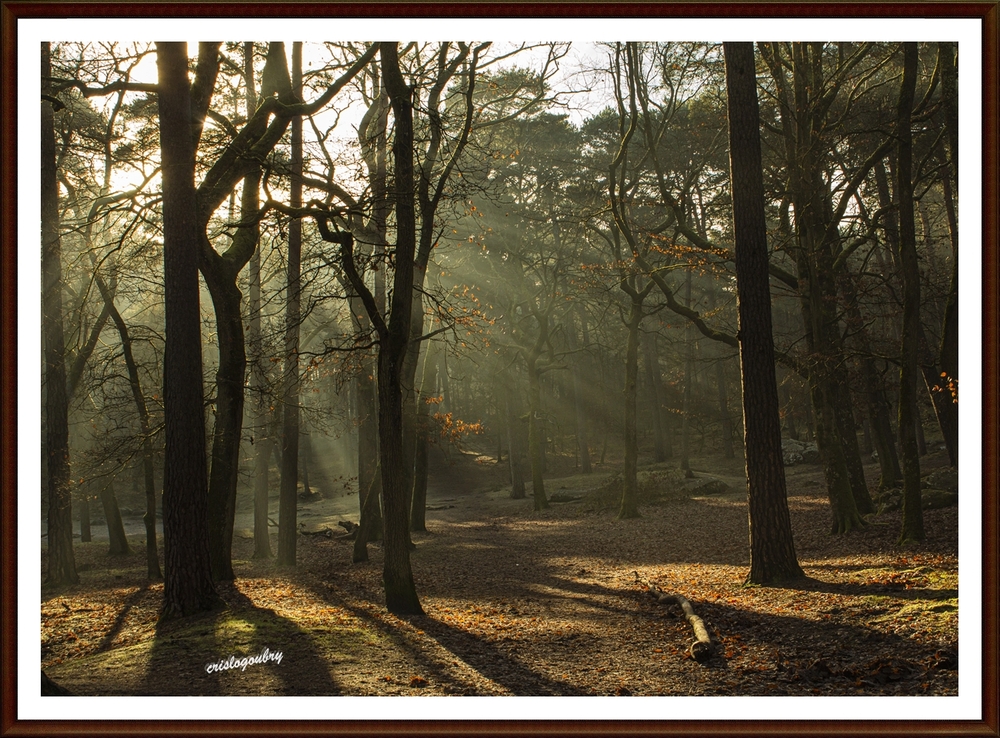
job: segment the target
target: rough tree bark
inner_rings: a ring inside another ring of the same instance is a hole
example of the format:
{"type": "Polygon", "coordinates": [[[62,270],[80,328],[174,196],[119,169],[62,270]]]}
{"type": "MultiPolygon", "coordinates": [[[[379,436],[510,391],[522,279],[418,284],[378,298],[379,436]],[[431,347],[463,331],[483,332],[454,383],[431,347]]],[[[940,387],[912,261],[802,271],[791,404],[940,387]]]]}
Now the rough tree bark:
{"type": "Polygon", "coordinates": [[[165,319],[164,378],[165,459],[163,513],[164,521],[165,575],[163,620],[214,608],[220,602],[213,584],[207,539],[207,479],[198,269],[200,240],[194,179],[195,158],[191,132],[192,121],[186,42],[156,43],[157,52],[163,205],[165,319]]]}
{"type": "MultiPolygon", "coordinates": [[[[384,42],[379,45],[382,74],[395,120],[395,135],[392,145],[395,173],[396,242],[392,300],[388,323],[378,321],[380,343],[378,355],[378,403],[380,446],[380,461],[383,471],[383,515],[384,555],[383,578],[387,610],[397,614],[422,614],[410,563],[406,480],[402,433],[403,421],[402,384],[403,363],[409,344],[412,309],[413,266],[416,243],[416,231],[414,202],[413,91],[407,86],[400,69],[396,42],[384,42]]],[[[361,285],[355,284],[359,294],[368,292],[361,285]]]]}
{"type": "Polygon", "coordinates": [[[731,181],[736,239],[735,256],[738,296],[738,310],[746,466],[748,485],[750,548],[751,560],[747,583],[766,584],[803,575],[796,557],[787,503],[784,469],[782,462],[780,424],[774,357],[758,109],[753,43],[724,43],[727,87],[730,146],[731,181]]]}
{"type": "Polygon", "coordinates": [[[45,41],[41,47],[41,68],[43,99],[41,103],[41,186],[42,316],[44,345],[45,433],[45,447],[47,474],[48,583],[55,585],[72,584],[79,582],[72,544],[72,498],[70,484],[68,402],[63,325],[61,246],[53,104],[49,79],[51,75],[50,44],[45,41]]]}
{"type": "MultiPolygon", "coordinates": [[[[866,488],[852,489],[847,453],[857,452],[857,443],[849,444],[841,437],[842,425],[838,419],[837,373],[843,371],[839,358],[844,355],[837,302],[835,254],[840,245],[840,237],[836,225],[841,215],[834,211],[830,188],[824,177],[824,160],[819,142],[820,132],[825,129],[830,106],[810,91],[827,84],[822,63],[824,47],[822,43],[793,43],[789,59],[781,58],[785,48],[774,44],[758,44],[776,86],[779,100],[790,200],[795,212],[794,245],[788,249],[795,261],[798,274],[800,306],[806,331],[806,342],[810,360],[807,368],[815,427],[816,442],[822,457],[833,519],[831,528],[834,533],[843,533],[866,524],[859,509],[870,497],[866,488]],[[785,76],[788,66],[791,70],[791,80],[785,76]]],[[[860,170],[854,174],[844,189],[855,191],[877,155],[888,148],[884,141],[860,170]]],[[[839,207],[844,208],[849,201],[847,192],[842,192],[839,207]]],[[[834,85],[831,96],[840,89],[834,85]]]]}
{"type": "Polygon", "coordinates": [[[896,190],[899,212],[899,255],[903,285],[903,316],[900,353],[901,357],[898,422],[903,478],[902,526],[899,541],[903,543],[923,540],[924,534],[920,486],[920,464],[915,423],[919,422],[917,395],[919,371],[918,361],[920,324],[920,277],[916,245],[913,184],[912,179],[912,143],[911,120],[917,73],[918,51],[916,42],[905,42],[903,46],[903,73],[897,110],[896,133],[897,147],[896,190]]]}

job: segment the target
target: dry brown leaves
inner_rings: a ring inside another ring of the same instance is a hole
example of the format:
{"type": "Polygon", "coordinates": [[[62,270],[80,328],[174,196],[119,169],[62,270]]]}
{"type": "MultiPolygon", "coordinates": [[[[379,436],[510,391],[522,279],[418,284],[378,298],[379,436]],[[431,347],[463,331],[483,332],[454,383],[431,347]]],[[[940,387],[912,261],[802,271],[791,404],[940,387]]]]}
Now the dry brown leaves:
{"type": "MultiPolygon", "coordinates": [[[[742,587],[748,564],[746,506],[737,496],[693,499],[671,497],[644,507],[640,520],[620,521],[587,505],[586,486],[568,491],[585,499],[535,513],[529,500],[511,501],[503,489],[473,491],[478,476],[495,472],[470,462],[460,473],[438,473],[430,500],[455,503],[428,514],[428,534],[416,534],[412,565],[426,616],[398,618],[381,607],[381,549],[373,544],[370,564],[351,565],[351,542],[301,536],[298,567],[292,572],[250,559],[251,541],[235,539],[236,583],[219,587],[232,612],[265,616],[297,631],[286,648],[286,663],[306,672],[295,683],[246,675],[241,682],[221,678],[202,688],[218,694],[321,693],[380,695],[417,694],[623,695],[734,694],[955,694],[957,690],[957,517],[955,508],[926,513],[927,542],[904,551],[895,547],[899,513],[878,515],[866,529],[842,537],[829,536],[827,503],[810,477],[789,475],[790,503],[797,550],[808,579],[778,587],[742,587]],[[635,576],[689,599],[717,642],[713,659],[701,666],[687,655],[691,629],[678,612],[650,601],[635,576]]],[[[185,693],[169,669],[128,676],[127,665],[110,674],[96,667],[109,652],[153,640],[163,585],[145,583],[142,555],[110,560],[99,543],[78,547],[82,585],[41,595],[42,665],[52,677],[85,694],[116,693],[125,683],[149,693],[185,693]]]]}

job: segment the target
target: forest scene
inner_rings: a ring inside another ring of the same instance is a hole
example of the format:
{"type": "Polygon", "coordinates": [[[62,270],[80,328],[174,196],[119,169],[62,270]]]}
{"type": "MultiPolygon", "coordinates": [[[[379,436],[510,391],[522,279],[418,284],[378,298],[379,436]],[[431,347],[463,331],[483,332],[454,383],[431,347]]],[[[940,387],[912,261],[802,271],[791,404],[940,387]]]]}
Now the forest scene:
{"type": "Polygon", "coordinates": [[[958,695],[958,44],[949,42],[637,42],[516,44],[507,42],[50,42],[41,51],[41,687],[43,695],[929,696],[958,695]]]}

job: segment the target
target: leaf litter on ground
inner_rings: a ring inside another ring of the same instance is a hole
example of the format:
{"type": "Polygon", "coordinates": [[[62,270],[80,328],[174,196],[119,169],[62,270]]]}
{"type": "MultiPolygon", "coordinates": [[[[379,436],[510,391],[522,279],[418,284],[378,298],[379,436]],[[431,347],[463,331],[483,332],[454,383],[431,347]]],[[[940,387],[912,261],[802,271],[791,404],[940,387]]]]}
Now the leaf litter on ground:
{"type": "Polygon", "coordinates": [[[552,490],[577,499],[534,513],[531,500],[512,500],[496,466],[460,458],[440,464],[431,481],[431,502],[445,497],[454,504],[428,511],[428,533],[414,533],[413,571],[426,616],[397,618],[382,607],[380,545],[371,544],[368,564],[351,564],[351,541],[301,535],[295,570],[252,559],[252,539],[234,539],[235,582],[218,585],[227,608],[157,628],[163,583],[146,582],[142,540],[127,557],[109,557],[103,542],[76,545],[82,583],[58,591],[43,587],[41,599],[41,662],[48,675],[77,694],[620,695],[957,695],[957,508],[925,511],[926,541],[902,550],[895,545],[900,512],[872,515],[869,526],[841,537],[828,535],[829,514],[817,467],[797,467],[788,472],[789,503],[796,549],[807,578],[769,587],[743,586],[749,562],[747,511],[736,466],[727,479],[735,494],[687,497],[671,487],[677,475],[663,466],[646,475],[641,518],[618,522],[604,500],[616,480],[609,471],[550,480],[552,490]],[[636,579],[689,599],[716,644],[711,658],[702,665],[690,658],[691,628],[677,609],[652,602],[636,579]],[[203,666],[226,657],[258,654],[264,648],[285,652],[281,662],[208,675],[203,666]]]}

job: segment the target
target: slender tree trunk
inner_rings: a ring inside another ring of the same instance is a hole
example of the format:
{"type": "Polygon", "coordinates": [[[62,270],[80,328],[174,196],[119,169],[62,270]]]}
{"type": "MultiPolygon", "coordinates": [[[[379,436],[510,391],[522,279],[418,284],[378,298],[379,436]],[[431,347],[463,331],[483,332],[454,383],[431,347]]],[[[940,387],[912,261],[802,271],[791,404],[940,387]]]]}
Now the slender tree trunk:
{"type": "Polygon", "coordinates": [[[847,304],[847,321],[863,357],[860,361],[860,372],[870,425],[871,439],[878,454],[881,474],[879,488],[897,487],[901,480],[901,473],[890,420],[890,412],[883,385],[871,356],[872,350],[863,317],[858,307],[856,290],[852,278],[845,274],[838,282],[847,304]]]}
{"type": "MultiPolygon", "coordinates": [[[[267,381],[267,363],[265,359],[261,327],[261,257],[259,239],[250,260],[249,287],[249,311],[248,342],[251,356],[250,389],[255,400],[253,408],[254,418],[254,560],[266,560],[272,557],[269,526],[269,481],[270,457],[274,445],[269,430],[270,410],[266,395],[267,381]]],[[[255,211],[259,198],[257,192],[259,173],[255,172],[244,180],[241,216],[245,221],[252,207],[255,211]]],[[[247,42],[244,47],[248,118],[256,107],[256,93],[253,81],[252,42],[247,42]]]]}
{"type": "Polygon", "coordinates": [[[234,576],[231,559],[231,553],[242,429],[246,359],[241,307],[242,295],[235,282],[237,276],[226,269],[202,268],[210,292],[215,312],[218,337],[219,362],[216,380],[215,420],[214,424],[209,481],[209,547],[214,578],[218,581],[232,580],[234,576]]]}
{"type": "Polygon", "coordinates": [[[823,52],[822,43],[794,43],[791,47],[791,85],[785,77],[786,65],[778,59],[775,45],[761,45],[776,85],[780,89],[782,122],[791,201],[795,214],[795,245],[790,250],[795,261],[800,281],[800,306],[806,331],[811,406],[817,445],[822,456],[834,520],[833,532],[845,532],[863,524],[851,485],[847,455],[857,450],[857,443],[848,448],[841,436],[838,415],[837,373],[843,370],[839,362],[844,353],[842,337],[839,333],[834,249],[839,246],[829,184],[825,178],[824,161],[817,143],[818,132],[826,123],[827,110],[817,104],[819,97],[811,91],[826,86],[819,61],[823,52]]]}
{"type": "Polygon", "coordinates": [[[907,42],[903,44],[904,65],[897,114],[897,165],[896,190],[899,209],[899,254],[903,284],[903,312],[898,430],[900,442],[903,477],[903,499],[900,544],[923,540],[924,534],[921,500],[919,451],[915,424],[919,422],[917,395],[918,371],[918,353],[920,325],[920,279],[916,245],[912,172],[912,147],[911,116],[915,90],[918,56],[917,43],[907,42]]]}
{"type": "Polygon", "coordinates": [[[358,429],[359,437],[358,454],[359,514],[360,526],[354,549],[354,563],[368,560],[367,543],[381,538],[383,524],[380,501],[382,490],[378,443],[379,436],[374,368],[367,359],[363,364],[355,380],[358,408],[358,429]]]}
{"type": "Polygon", "coordinates": [[[537,367],[537,357],[529,356],[527,363],[529,386],[528,442],[532,482],[534,507],[536,511],[550,507],[545,491],[543,474],[544,468],[544,452],[542,446],[542,439],[543,429],[539,427],[541,420],[541,401],[540,382],[537,367]]]}
{"type": "Polygon", "coordinates": [[[100,490],[99,495],[102,504],[109,535],[109,555],[116,556],[124,556],[131,553],[131,549],[128,543],[119,507],[112,483],[110,479],[100,490]]]}
{"type": "Polygon", "coordinates": [[[724,458],[732,460],[735,456],[735,450],[733,440],[734,430],[732,416],[729,409],[724,364],[724,359],[719,359],[716,363],[716,373],[717,395],[719,406],[723,453],[724,458]]]}
{"type": "Polygon", "coordinates": [[[943,325],[941,343],[938,358],[940,377],[929,387],[943,435],[951,466],[957,469],[958,461],[958,342],[959,338],[958,311],[958,225],[954,196],[948,176],[942,176],[942,185],[952,252],[951,275],[943,325]]]}
{"type": "Polygon", "coordinates": [[[654,438],[654,461],[659,463],[667,460],[668,456],[666,450],[666,431],[663,419],[663,402],[661,394],[661,378],[658,354],[656,347],[656,335],[652,333],[645,333],[642,338],[645,366],[649,387],[649,397],[653,422],[654,438]]]}
{"type": "MultiPolygon", "coordinates": [[[[374,467],[366,476],[366,483],[364,487],[359,487],[359,498],[361,502],[361,508],[359,518],[360,522],[352,553],[352,563],[368,562],[369,558],[367,546],[368,542],[381,539],[383,522],[380,503],[380,494],[382,487],[381,466],[376,457],[374,467]]],[[[377,445],[375,451],[377,455],[377,445]]]]}
{"type": "Polygon", "coordinates": [[[309,474],[312,458],[310,433],[306,432],[300,433],[299,452],[299,473],[303,489],[303,493],[307,498],[314,494],[309,479],[309,474]]]}
{"type": "Polygon", "coordinates": [[[208,547],[207,508],[207,480],[198,269],[200,239],[194,178],[194,153],[186,42],[157,43],[158,91],[162,169],[165,315],[164,388],[165,452],[163,513],[165,555],[164,620],[214,608],[219,601],[213,583],[208,547]]]}
{"type": "Polygon", "coordinates": [[[834,399],[837,428],[842,440],[852,492],[859,514],[866,515],[874,512],[875,508],[868,489],[863,467],[849,388],[846,381],[846,367],[834,375],[831,389],[834,399]]]}
{"type": "MultiPolygon", "coordinates": [[[[940,392],[939,388],[946,389],[948,385],[947,378],[940,375],[952,376],[947,371],[934,365],[929,353],[919,349],[927,343],[923,333],[923,326],[918,322],[918,356],[923,356],[920,366],[949,455],[949,460],[957,466],[958,427],[957,404],[944,401],[951,391],[940,392]]],[[[957,304],[951,305],[952,295],[956,295],[957,285],[957,230],[952,233],[953,253],[953,281],[950,286],[949,303],[946,307],[945,328],[943,337],[955,351],[948,356],[954,360],[954,368],[957,373],[957,304]],[[948,321],[954,321],[950,333],[948,321]],[[949,312],[953,307],[954,313],[949,312]]],[[[884,219],[883,228],[894,261],[898,264],[901,245],[900,225],[895,212],[889,212],[884,219]]],[[[884,209],[899,204],[899,192],[894,199],[890,191],[883,161],[879,162],[874,168],[880,207],[884,209]]],[[[942,179],[945,190],[945,204],[951,228],[953,211],[949,209],[947,176],[942,179]]]]}
{"type": "MultiPolygon", "coordinates": [[[[130,386],[140,423],[140,432],[142,439],[142,458],[146,508],[144,518],[146,537],[147,578],[157,580],[162,578],[158,557],[156,526],[156,491],[154,473],[154,455],[151,438],[152,434],[149,412],[140,380],[138,366],[133,355],[131,335],[125,322],[114,303],[114,295],[101,277],[97,276],[96,281],[108,312],[119,334],[130,386]]],[[[117,501],[114,506],[117,512],[117,501]]]]}
{"type": "Polygon", "coordinates": [[[89,500],[85,492],[81,491],[80,498],[78,506],[80,519],[81,538],[81,542],[92,542],[90,519],[89,500]]]}
{"type": "Polygon", "coordinates": [[[925,435],[924,433],[922,420],[919,411],[919,398],[918,401],[918,411],[915,416],[915,424],[914,431],[917,439],[918,455],[924,457],[927,453],[927,448],[925,435]]]}
{"type": "Polygon", "coordinates": [[[781,457],[781,436],[774,358],[758,110],[753,43],[725,43],[724,47],[729,108],[730,155],[735,231],[737,235],[735,255],[737,276],[741,373],[742,377],[751,561],[747,583],[766,584],[803,575],[796,557],[787,503],[784,470],[781,457]]]}
{"type": "MultiPolygon", "coordinates": [[[[579,457],[581,474],[590,474],[592,470],[588,440],[588,419],[585,383],[583,376],[585,367],[583,358],[578,357],[571,364],[576,444],[579,457]]],[[[575,351],[578,347],[575,323],[571,321],[567,335],[570,350],[575,351]]]]}
{"type": "MultiPolygon", "coordinates": [[[[693,357],[693,336],[691,327],[688,323],[685,327],[685,349],[683,396],[682,427],[681,452],[681,468],[687,478],[694,478],[690,465],[690,416],[692,409],[693,357]]],[[[692,271],[688,269],[685,284],[685,306],[690,309],[692,302],[692,271]]]]}
{"type": "Polygon", "coordinates": [[[624,408],[624,461],[622,475],[622,496],[617,519],[624,519],[641,517],[638,509],[637,470],[638,447],[636,413],[637,397],[639,331],[643,317],[642,302],[649,292],[650,282],[644,291],[639,291],[630,283],[627,292],[631,299],[629,316],[627,326],[628,332],[625,363],[624,408]]]}
{"type": "Polygon", "coordinates": [[[504,400],[507,419],[508,440],[509,452],[508,457],[511,481],[511,499],[525,499],[526,491],[523,471],[524,467],[524,451],[523,424],[512,380],[508,379],[504,384],[504,400]]]}
{"type": "Polygon", "coordinates": [[[779,399],[780,407],[784,408],[783,415],[785,423],[785,429],[789,438],[799,441],[799,433],[795,421],[795,414],[791,399],[791,393],[786,384],[784,382],[779,385],[779,399]]]}
{"type": "Polygon", "coordinates": [[[426,531],[426,503],[428,478],[429,410],[430,406],[427,401],[434,394],[437,360],[436,351],[429,345],[425,352],[420,389],[416,405],[416,445],[414,463],[414,481],[410,517],[410,531],[426,531]]]}
{"type": "MultiPolygon", "coordinates": [[[[300,272],[302,237],[301,220],[297,218],[289,223],[285,333],[285,365],[283,381],[283,427],[277,564],[291,566],[296,565],[298,460],[300,423],[299,416],[299,369],[298,365],[301,285],[300,272]]],[[[291,148],[291,184],[290,205],[294,208],[301,208],[303,187],[302,174],[302,120],[300,115],[292,119],[291,148]]],[[[292,56],[293,61],[292,80],[293,93],[297,100],[302,98],[302,42],[294,42],[292,56]]]]}
{"type": "Polygon", "coordinates": [[[387,609],[396,614],[423,614],[410,566],[406,475],[402,432],[403,420],[402,376],[403,364],[409,342],[412,310],[413,266],[416,241],[413,147],[413,92],[406,84],[400,72],[397,43],[384,41],[380,46],[382,74],[395,118],[395,136],[392,149],[395,163],[396,245],[392,303],[388,322],[381,330],[378,358],[378,404],[381,466],[383,471],[384,556],[383,577],[387,609]]]}
{"type": "MultiPolygon", "coordinates": [[[[63,323],[61,248],[53,104],[44,98],[41,103],[41,225],[43,290],[42,295],[45,382],[45,447],[47,474],[48,520],[48,582],[53,585],[74,584],[79,581],[72,544],[72,500],[69,455],[68,404],[63,323]]],[[[41,49],[42,90],[51,99],[50,42],[43,42],[41,49]]]]}
{"type": "MultiPolygon", "coordinates": [[[[727,459],[734,459],[735,451],[733,439],[734,435],[734,428],[732,416],[729,408],[725,366],[727,359],[724,350],[715,362],[716,383],[723,455],[727,459]]],[[[716,292],[713,286],[708,292],[709,310],[714,310],[716,306],[716,292]]]]}

